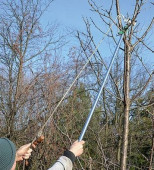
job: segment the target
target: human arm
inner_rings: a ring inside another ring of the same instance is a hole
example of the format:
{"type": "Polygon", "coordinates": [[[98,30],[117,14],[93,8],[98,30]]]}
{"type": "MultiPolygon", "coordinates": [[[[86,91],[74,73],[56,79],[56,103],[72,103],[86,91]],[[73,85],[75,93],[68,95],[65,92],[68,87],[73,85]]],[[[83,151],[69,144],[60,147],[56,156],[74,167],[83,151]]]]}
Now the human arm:
{"type": "Polygon", "coordinates": [[[70,149],[64,152],[64,156],[61,156],[52,167],[47,170],[65,170],[63,169],[68,170],[72,170],[73,166],[73,164],[75,160],[76,157],[81,155],[83,152],[83,144],[86,142],[82,141],[78,142],[79,141],[75,141],[71,146],[70,149]]]}

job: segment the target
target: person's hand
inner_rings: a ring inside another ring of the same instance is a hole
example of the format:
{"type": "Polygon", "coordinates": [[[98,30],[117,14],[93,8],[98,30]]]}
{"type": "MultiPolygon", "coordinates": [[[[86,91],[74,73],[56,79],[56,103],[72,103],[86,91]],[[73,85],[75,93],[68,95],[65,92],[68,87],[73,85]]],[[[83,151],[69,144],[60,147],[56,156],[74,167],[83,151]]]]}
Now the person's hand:
{"type": "Polygon", "coordinates": [[[16,161],[22,161],[24,159],[29,159],[30,155],[31,155],[32,149],[30,148],[31,144],[31,143],[24,145],[19,148],[16,153],[16,161]]]}
{"type": "Polygon", "coordinates": [[[83,152],[83,145],[85,142],[86,141],[81,141],[79,142],[78,140],[74,142],[71,146],[69,150],[73,153],[74,153],[74,154],[76,157],[81,155],[83,152]]]}

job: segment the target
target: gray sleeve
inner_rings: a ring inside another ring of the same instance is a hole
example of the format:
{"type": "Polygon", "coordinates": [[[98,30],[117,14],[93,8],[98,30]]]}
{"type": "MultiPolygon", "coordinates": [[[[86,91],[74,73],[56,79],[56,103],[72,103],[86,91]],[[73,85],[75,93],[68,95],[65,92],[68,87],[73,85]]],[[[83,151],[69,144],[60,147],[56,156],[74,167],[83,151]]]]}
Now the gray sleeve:
{"type": "Polygon", "coordinates": [[[52,167],[47,170],[72,170],[73,166],[72,161],[70,159],[65,156],[61,156],[55,163],[52,167]]]}

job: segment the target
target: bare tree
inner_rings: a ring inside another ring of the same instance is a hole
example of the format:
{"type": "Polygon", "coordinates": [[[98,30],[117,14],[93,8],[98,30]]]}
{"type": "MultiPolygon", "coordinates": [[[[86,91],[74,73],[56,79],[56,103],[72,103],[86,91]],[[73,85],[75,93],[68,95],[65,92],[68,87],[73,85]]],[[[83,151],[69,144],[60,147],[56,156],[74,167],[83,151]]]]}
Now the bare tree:
{"type": "Polygon", "coordinates": [[[56,24],[50,25],[47,30],[43,30],[43,29],[40,23],[40,19],[43,14],[47,8],[52,2],[54,0],[44,1],[44,2],[39,0],[33,1],[24,1],[22,0],[18,1],[15,0],[11,1],[2,1],[0,4],[1,8],[0,27],[0,50],[1,72],[3,80],[3,84],[1,87],[1,111],[5,118],[7,130],[7,135],[12,137],[13,133],[15,116],[17,120],[18,115],[22,115],[21,109],[26,108],[26,104],[28,100],[33,100],[28,98],[28,97],[31,92],[31,90],[37,81],[36,80],[38,75],[35,75],[35,77],[29,77],[30,73],[34,71],[35,72],[37,68],[31,68],[34,67],[33,63],[41,65],[42,64],[41,60],[44,58],[49,57],[52,51],[53,50],[60,47],[63,43],[63,41],[60,42],[61,37],[56,34],[57,26],[56,24]]]}
{"type": "MultiPolygon", "coordinates": [[[[124,67],[123,80],[120,82],[123,83],[123,88],[121,88],[121,84],[119,84],[119,78],[121,79],[122,75],[118,78],[113,75],[117,75],[112,71],[110,75],[110,83],[115,84],[110,88],[109,92],[112,96],[116,96],[117,100],[117,105],[114,106],[116,107],[120,106],[123,110],[123,114],[120,116],[119,114],[120,122],[119,127],[124,129],[119,131],[120,138],[119,143],[118,160],[120,160],[120,166],[122,170],[127,169],[127,163],[129,135],[129,128],[130,110],[131,106],[136,99],[145,91],[149,84],[151,80],[152,76],[152,71],[148,71],[147,67],[141,59],[140,55],[137,50],[141,47],[149,50],[149,54],[154,51],[149,47],[151,46],[147,46],[145,41],[153,25],[154,20],[152,17],[151,21],[144,31],[140,33],[138,30],[140,24],[136,23],[138,17],[142,11],[142,8],[145,4],[145,2],[138,0],[135,3],[134,9],[132,14],[128,13],[128,16],[124,17],[122,16],[121,12],[121,8],[119,0],[114,1],[110,1],[111,4],[108,10],[100,6],[104,4],[98,4],[92,0],[88,0],[89,4],[91,7],[91,11],[96,13],[100,19],[101,23],[109,27],[111,32],[106,34],[112,41],[116,47],[117,41],[115,35],[115,31],[112,27],[113,23],[119,30],[123,31],[125,24],[129,25],[128,31],[125,34],[123,39],[124,47],[125,48],[121,48],[122,53],[124,60],[124,64],[123,69],[124,67]],[[138,74],[133,75],[133,68],[137,68],[135,66],[136,57],[138,60],[142,68],[142,74],[144,69],[144,74],[147,78],[142,81],[142,85],[137,82],[137,75],[138,74]],[[117,17],[117,22],[113,19],[113,15],[117,17]],[[135,84],[139,86],[134,91],[134,88],[135,84]],[[123,17],[125,21],[127,20],[127,24],[123,22],[123,17]],[[133,79],[136,79],[136,80],[134,85],[133,79]],[[115,91],[111,92],[113,87],[115,91]],[[115,9],[116,15],[114,12],[115,9]]],[[[97,46],[94,40],[92,29],[92,24],[101,35],[106,35],[99,23],[91,18],[89,19],[83,19],[86,25],[87,31],[86,33],[78,33],[77,36],[83,49],[85,53],[89,55],[88,51],[86,49],[87,42],[91,42],[88,47],[89,51],[96,48],[97,46]]],[[[107,68],[104,61],[102,59],[103,53],[102,55],[101,50],[98,49],[94,55],[94,59],[91,63],[99,84],[99,77],[103,76],[100,72],[99,67],[96,68],[95,65],[96,63],[100,63],[107,68]]],[[[115,72],[118,73],[118,69],[121,73],[122,69],[117,67],[118,68],[115,72]]],[[[119,111],[117,107],[117,115],[119,111]]]]}

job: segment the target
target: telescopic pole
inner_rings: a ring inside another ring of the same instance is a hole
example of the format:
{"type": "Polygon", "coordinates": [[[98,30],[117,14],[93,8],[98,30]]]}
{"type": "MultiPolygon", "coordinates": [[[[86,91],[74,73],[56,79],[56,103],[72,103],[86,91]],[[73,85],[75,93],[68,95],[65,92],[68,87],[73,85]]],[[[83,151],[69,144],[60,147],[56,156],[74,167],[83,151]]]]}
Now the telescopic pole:
{"type": "Polygon", "coordinates": [[[84,126],[80,135],[79,140],[80,141],[82,140],[86,131],[88,126],[93,114],[99,98],[103,89],[107,79],[113,63],[119,49],[121,42],[123,38],[124,34],[122,33],[119,40],[118,44],[115,50],[114,55],[111,61],[110,65],[108,69],[104,80],[101,87],[96,99],[88,116],[84,126]]]}

